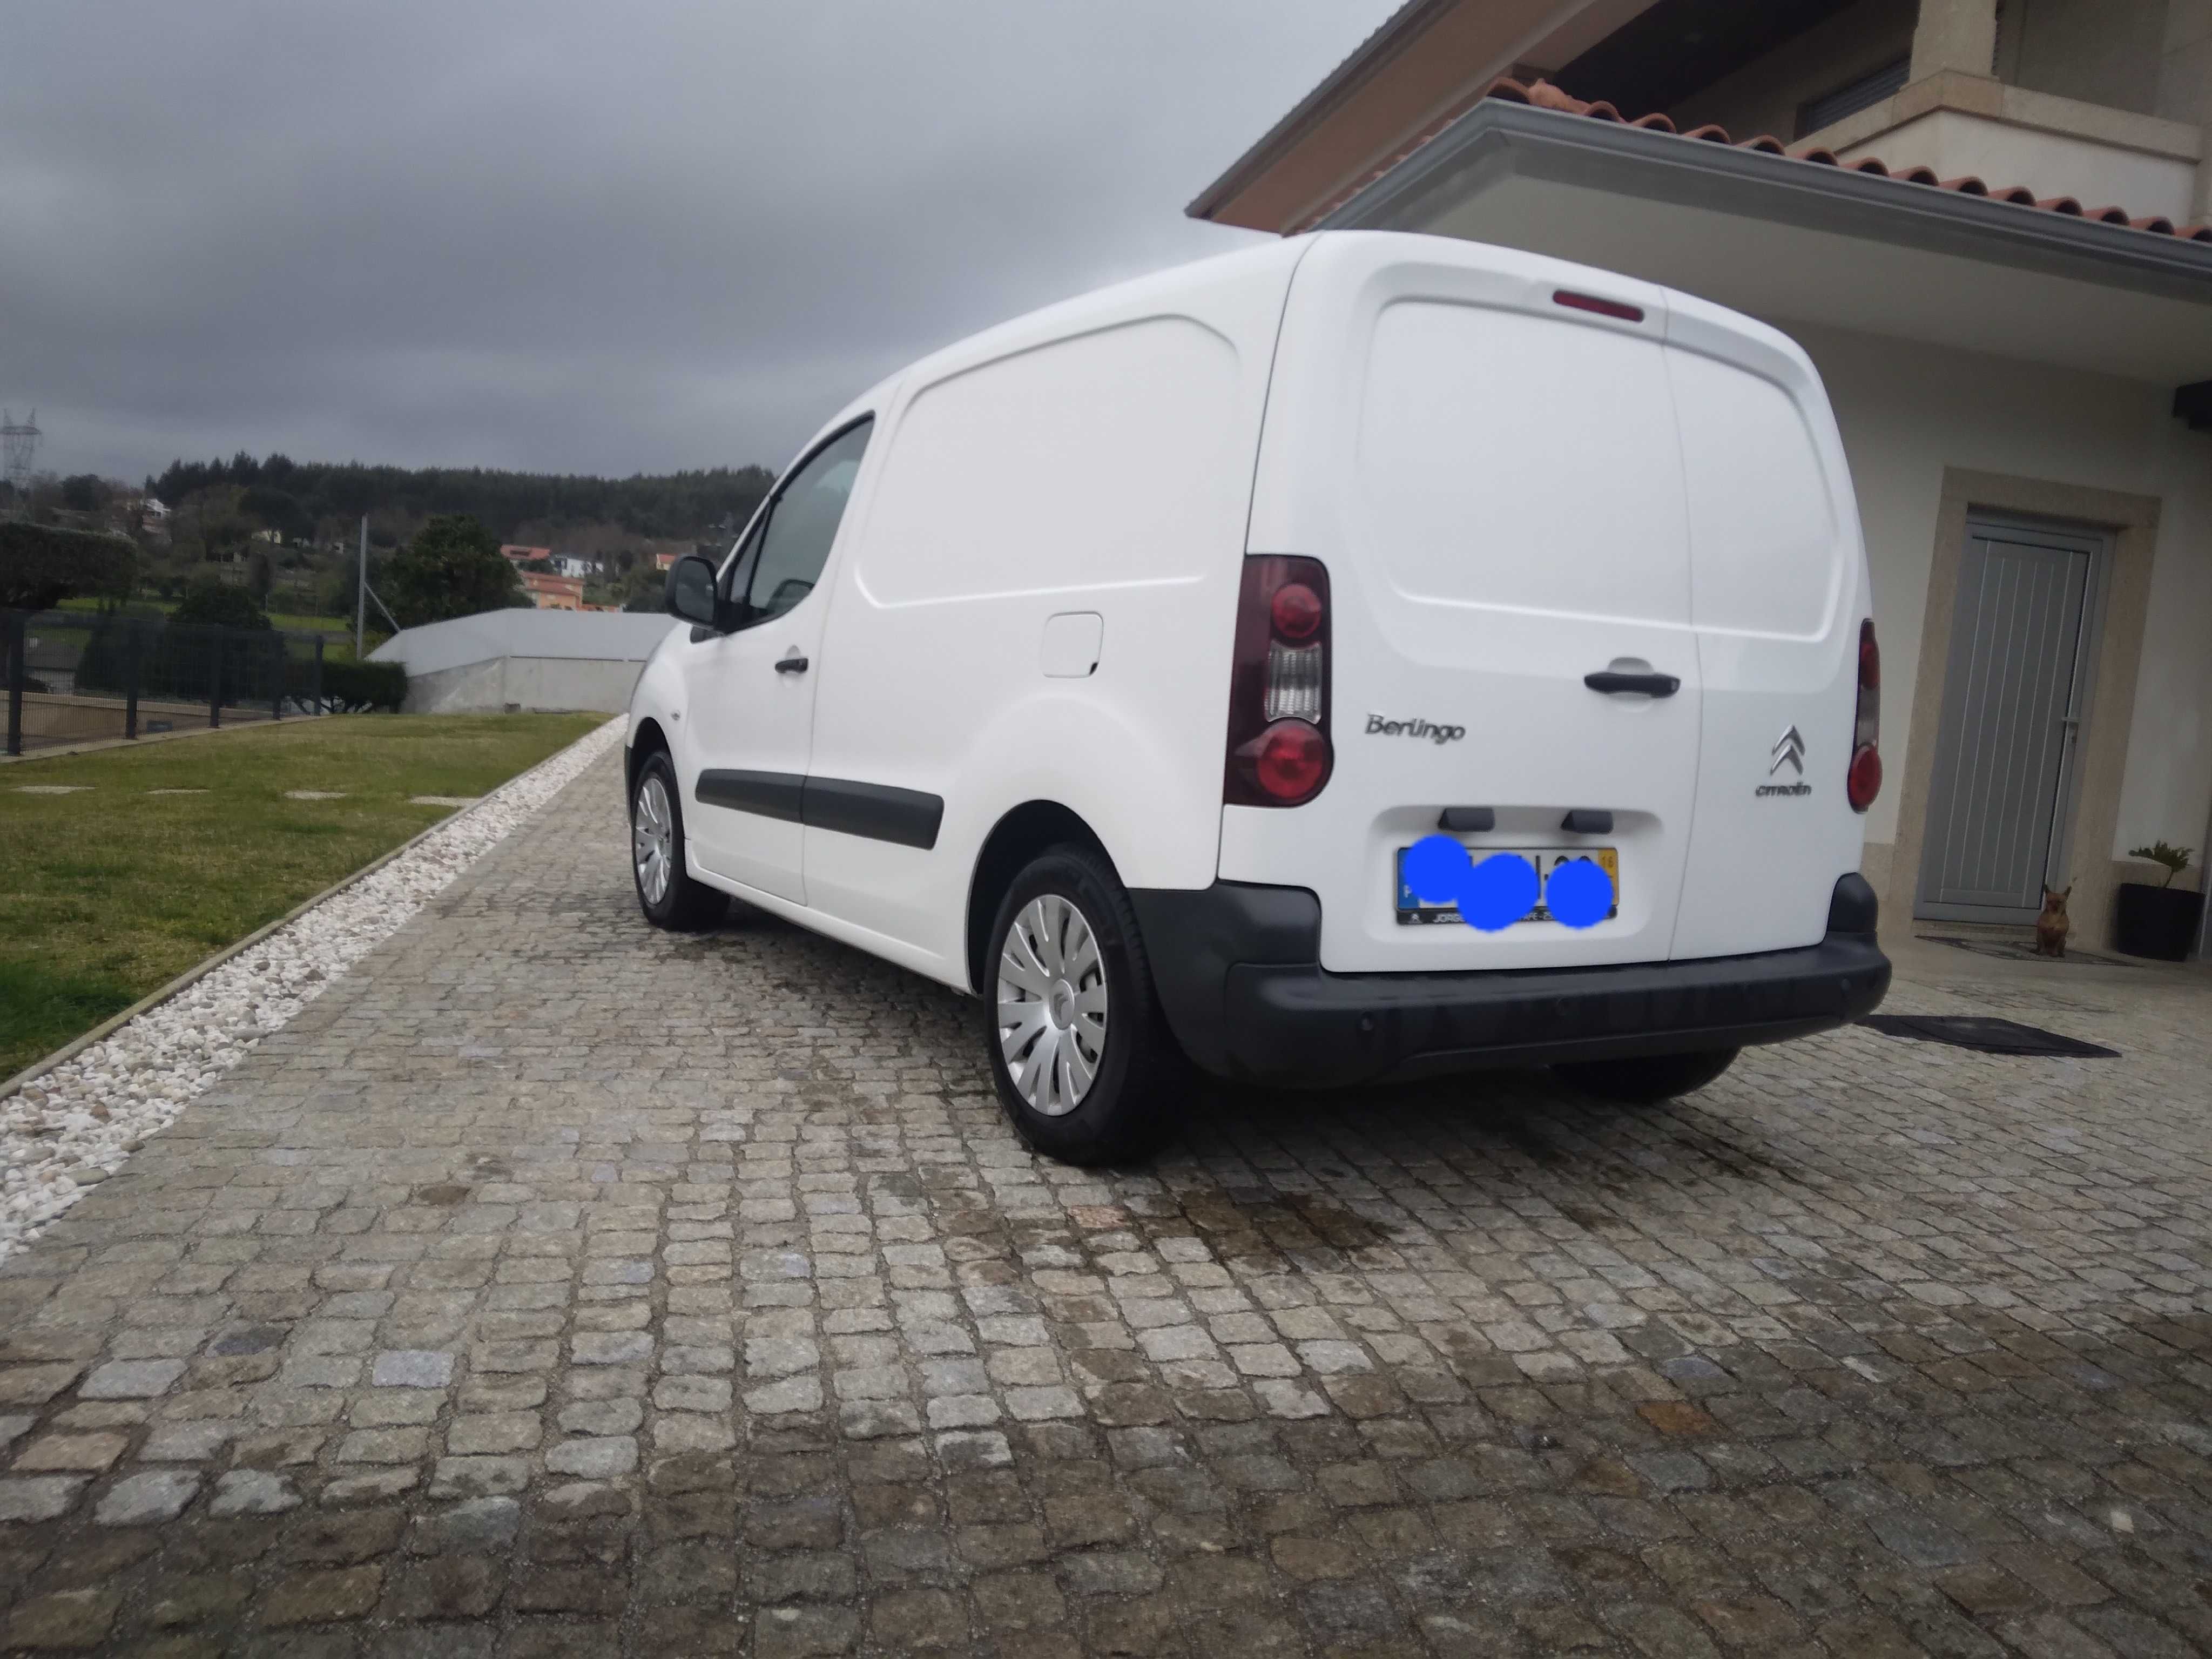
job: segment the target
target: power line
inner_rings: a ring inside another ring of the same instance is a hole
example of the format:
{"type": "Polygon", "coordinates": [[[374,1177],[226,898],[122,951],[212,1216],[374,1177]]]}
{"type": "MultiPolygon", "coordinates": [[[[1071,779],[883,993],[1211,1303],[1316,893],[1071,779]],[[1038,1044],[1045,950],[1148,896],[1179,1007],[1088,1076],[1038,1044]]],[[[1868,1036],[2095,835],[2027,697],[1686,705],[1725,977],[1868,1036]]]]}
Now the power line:
{"type": "Polygon", "coordinates": [[[0,410],[0,472],[19,499],[26,493],[32,473],[38,442],[43,434],[37,425],[34,409],[26,422],[17,422],[9,410],[0,410]]]}

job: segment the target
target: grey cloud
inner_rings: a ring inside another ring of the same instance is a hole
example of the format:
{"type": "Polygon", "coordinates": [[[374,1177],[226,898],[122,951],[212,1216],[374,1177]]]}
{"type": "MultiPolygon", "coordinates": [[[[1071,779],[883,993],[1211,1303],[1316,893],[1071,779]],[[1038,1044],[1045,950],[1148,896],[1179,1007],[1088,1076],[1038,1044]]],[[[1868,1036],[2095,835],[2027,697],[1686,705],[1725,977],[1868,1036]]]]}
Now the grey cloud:
{"type": "Polygon", "coordinates": [[[288,0],[29,0],[11,9],[0,47],[0,404],[39,407],[51,465],[137,476],[174,456],[278,448],[301,456],[620,471],[780,459],[838,404],[901,362],[999,319],[1119,276],[1242,245],[1248,235],[1183,220],[1181,205],[1386,15],[1389,0],[820,0],[781,5],[388,0],[345,6],[288,0]]]}

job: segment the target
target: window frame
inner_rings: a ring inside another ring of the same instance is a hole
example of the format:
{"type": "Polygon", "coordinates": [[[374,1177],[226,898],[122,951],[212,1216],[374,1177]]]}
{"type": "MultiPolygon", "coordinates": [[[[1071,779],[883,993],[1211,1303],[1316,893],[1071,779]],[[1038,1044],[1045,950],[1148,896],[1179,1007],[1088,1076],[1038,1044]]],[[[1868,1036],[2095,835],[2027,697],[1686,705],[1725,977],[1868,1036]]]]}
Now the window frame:
{"type": "MultiPolygon", "coordinates": [[[[872,427],[877,418],[875,411],[868,410],[843,422],[804,452],[779,480],[738,539],[723,568],[720,583],[724,599],[738,610],[738,619],[729,632],[737,633],[792,615],[812,599],[813,591],[788,610],[775,613],[753,609],[741,590],[749,586],[769,527],[789,489],[821,454],[861,427],[872,427]]],[[[836,534],[842,534],[843,520],[841,516],[836,534]]],[[[827,568],[828,555],[825,551],[823,569],[827,568]]],[[[866,447],[861,459],[865,466],[866,447]]]]}

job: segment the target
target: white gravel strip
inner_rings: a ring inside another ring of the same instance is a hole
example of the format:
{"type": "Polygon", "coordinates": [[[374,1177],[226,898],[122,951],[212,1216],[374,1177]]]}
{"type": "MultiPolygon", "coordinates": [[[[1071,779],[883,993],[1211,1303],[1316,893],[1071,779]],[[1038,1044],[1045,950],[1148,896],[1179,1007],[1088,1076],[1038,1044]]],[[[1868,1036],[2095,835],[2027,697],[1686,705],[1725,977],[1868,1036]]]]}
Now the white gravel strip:
{"type": "Polygon", "coordinates": [[[617,718],[504,785],[392,860],[0,1103],[0,1261],[40,1235],[93,1185],[119,1170],[129,1157],[269,1035],[285,1025],[303,1006],[622,738],[625,722],[617,718]]]}

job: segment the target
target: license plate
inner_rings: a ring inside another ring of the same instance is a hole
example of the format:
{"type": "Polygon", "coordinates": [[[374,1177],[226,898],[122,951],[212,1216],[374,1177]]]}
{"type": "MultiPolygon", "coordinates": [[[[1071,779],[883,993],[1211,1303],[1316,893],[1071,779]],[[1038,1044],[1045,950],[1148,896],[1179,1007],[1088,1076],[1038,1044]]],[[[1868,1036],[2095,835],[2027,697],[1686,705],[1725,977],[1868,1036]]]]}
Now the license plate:
{"type": "MultiPolygon", "coordinates": [[[[1606,919],[1618,916],[1620,890],[1617,849],[1609,847],[1571,849],[1509,848],[1469,845],[1469,853],[1475,863],[1500,852],[1521,858],[1534,865],[1539,879],[1539,898],[1536,906],[1516,925],[1553,921],[1542,896],[1554,871],[1564,864],[1583,859],[1595,863],[1605,872],[1613,884],[1613,903],[1606,919]]],[[[1395,858],[1396,920],[1400,925],[1465,924],[1455,904],[1428,905],[1420,902],[1406,880],[1403,866],[1407,848],[1400,848],[1395,858]]]]}

